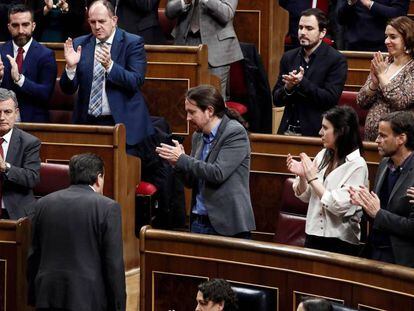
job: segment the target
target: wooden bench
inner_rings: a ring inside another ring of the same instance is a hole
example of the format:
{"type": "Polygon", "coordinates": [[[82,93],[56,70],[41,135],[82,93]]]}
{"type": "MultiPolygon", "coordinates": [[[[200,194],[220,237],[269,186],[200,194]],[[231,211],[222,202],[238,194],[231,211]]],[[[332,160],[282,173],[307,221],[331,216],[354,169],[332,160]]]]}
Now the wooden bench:
{"type": "Polygon", "coordinates": [[[414,310],[414,270],[410,268],[349,256],[285,245],[195,234],[181,233],[153,229],[145,227],[141,230],[140,239],[141,269],[140,280],[140,311],[181,310],[189,310],[194,309],[198,284],[209,278],[223,278],[233,283],[272,290],[278,306],[277,310],[295,310],[302,296],[320,296],[359,310],[414,310]]]}
{"type": "Polygon", "coordinates": [[[18,127],[40,139],[42,143],[40,153],[41,161],[48,163],[62,163],[67,164],[70,158],[76,154],[90,152],[97,154],[103,158],[105,165],[105,175],[104,194],[120,203],[122,210],[122,220],[124,248],[124,256],[125,266],[127,270],[139,267],[138,240],[135,234],[135,186],[140,182],[140,162],[138,158],[127,155],[125,149],[126,141],[125,127],[123,125],[109,126],[91,126],[25,123],[19,123],[18,127]]]}
{"type": "Polygon", "coordinates": [[[26,218],[22,218],[16,221],[8,220],[0,220],[0,310],[5,311],[7,310],[20,311],[26,310],[27,297],[26,264],[30,239],[30,221],[26,218]]]}

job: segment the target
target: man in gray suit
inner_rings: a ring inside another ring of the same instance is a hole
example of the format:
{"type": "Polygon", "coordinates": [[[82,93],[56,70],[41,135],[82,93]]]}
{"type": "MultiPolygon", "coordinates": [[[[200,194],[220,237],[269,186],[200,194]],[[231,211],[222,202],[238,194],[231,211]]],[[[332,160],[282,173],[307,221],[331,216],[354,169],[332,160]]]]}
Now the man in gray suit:
{"type": "Polygon", "coordinates": [[[251,204],[249,186],[250,146],[247,133],[242,124],[243,120],[225,107],[223,99],[218,90],[208,85],[200,85],[189,90],[186,95],[185,106],[187,118],[198,129],[193,133],[191,155],[186,155],[183,146],[173,139],[174,146],[163,144],[155,149],[162,159],[166,159],[183,179],[186,185],[193,189],[192,198],[191,232],[246,238],[250,238],[250,231],[255,229],[255,222],[251,204]]]}
{"type": "Polygon", "coordinates": [[[39,180],[40,162],[39,152],[41,143],[37,138],[21,130],[14,126],[19,113],[18,103],[14,92],[0,87],[0,188],[0,219],[18,219],[33,214],[33,207],[35,200],[32,189],[39,180]]]}
{"type": "Polygon", "coordinates": [[[414,244],[413,240],[414,230],[414,201],[410,201],[414,196],[412,187],[411,191],[407,189],[414,186],[414,116],[412,112],[406,111],[397,111],[384,116],[380,121],[378,135],[376,141],[380,155],[384,157],[379,165],[373,192],[362,186],[358,189],[350,189],[351,199],[355,204],[360,205],[372,220],[372,228],[364,255],[372,259],[414,267],[414,244]]]}
{"type": "Polygon", "coordinates": [[[237,6],[239,0],[168,0],[166,7],[165,13],[168,18],[173,19],[177,18],[177,24],[172,33],[176,45],[191,45],[206,44],[208,47],[208,59],[210,72],[220,78],[221,84],[221,90],[224,98],[226,94],[226,87],[231,63],[243,59],[243,55],[233,26],[233,21],[237,6]]]}

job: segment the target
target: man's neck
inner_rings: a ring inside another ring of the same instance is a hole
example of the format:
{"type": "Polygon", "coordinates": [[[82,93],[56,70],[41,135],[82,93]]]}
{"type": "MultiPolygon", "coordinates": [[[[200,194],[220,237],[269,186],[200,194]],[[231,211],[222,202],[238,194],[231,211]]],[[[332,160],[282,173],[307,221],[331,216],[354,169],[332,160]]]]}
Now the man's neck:
{"type": "Polygon", "coordinates": [[[322,40],[320,40],[315,46],[309,49],[305,48],[303,49],[305,53],[305,58],[308,59],[309,59],[309,56],[319,47],[322,42],[322,40]]]}
{"type": "Polygon", "coordinates": [[[407,158],[411,155],[412,151],[407,149],[408,148],[402,147],[402,149],[398,152],[392,156],[391,155],[391,160],[392,160],[395,167],[401,166],[407,158]]]}
{"type": "Polygon", "coordinates": [[[207,126],[206,131],[203,131],[204,134],[209,135],[210,135],[210,134],[215,127],[220,121],[221,119],[216,116],[214,116],[209,123],[208,128],[207,126]]]}

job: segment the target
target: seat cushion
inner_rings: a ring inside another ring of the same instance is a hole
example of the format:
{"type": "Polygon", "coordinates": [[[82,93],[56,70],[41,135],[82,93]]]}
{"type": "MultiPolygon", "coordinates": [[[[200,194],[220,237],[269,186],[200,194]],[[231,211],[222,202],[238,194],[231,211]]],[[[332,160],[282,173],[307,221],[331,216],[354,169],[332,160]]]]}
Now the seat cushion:
{"type": "Polygon", "coordinates": [[[226,106],[230,109],[232,109],[236,111],[241,115],[245,114],[248,110],[246,106],[240,103],[231,101],[227,101],[226,104],[226,106]]]}
{"type": "Polygon", "coordinates": [[[153,195],[157,192],[157,188],[152,184],[148,182],[142,181],[136,186],[136,195],[153,195]]]}
{"type": "Polygon", "coordinates": [[[279,215],[277,225],[277,231],[275,237],[275,242],[278,243],[296,246],[304,246],[305,238],[305,231],[306,217],[291,214],[280,212],[279,215]]]}
{"type": "Polygon", "coordinates": [[[68,165],[48,163],[41,163],[40,174],[40,181],[34,188],[34,192],[35,196],[43,196],[56,191],[69,187],[70,183],[69,172],[69,167],[68,165]]]}

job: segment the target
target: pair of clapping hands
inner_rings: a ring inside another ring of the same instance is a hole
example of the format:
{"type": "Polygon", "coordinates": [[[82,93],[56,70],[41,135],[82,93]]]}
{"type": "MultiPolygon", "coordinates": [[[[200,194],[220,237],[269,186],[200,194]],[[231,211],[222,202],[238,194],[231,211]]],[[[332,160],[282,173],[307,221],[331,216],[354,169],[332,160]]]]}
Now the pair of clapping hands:
{"type": "MultiPolygon", "coordinates": [[[[352,204],[361,206],[364,210],[370,217],[375,218],[377,214],[380,209],[380,200],[376,193],[372,191],[369,191],[368,187],[363,186],[359,186],[359,188],[350,187],[348,191],[349,191],[351,199],[352,204]]],[[[407,190],[407,196],[410,198],[409,203],[414,203],[414,187],[409,187],[407,190]]]]}
{"type": "Polygon", "coordinates": [[[288,154],[287,159],[287,167],[290,172],[300,177],[305,179],[308,183],[313,180],[317,179],[318,169],[316,165],[310,158],[306,153],[300,153],[300,160],[302,161],[298,161],[293,158],[291,154],[288,154]]]}
{"type": "Polygon", "coordinates": [[[299,69],[300,70],[294,70],[290,72],[287,74],[282,75],[282,83],[283,81],[285,87],[287,90],[291,90],[301,82],[303,78],[304,74],[304,69],[301,65],[299,69]]]}
{"type": "MultiPolygon", "coordinates": [[[[78,45],[76,52],[73,47],[73,40],[69,37],[64,44],[64,55],[66,63],[67,69],[71,70],[75,69],[80,60],[82,47],[78,45]]],[[[95,54],[95,58],[101,63],[105,70],[109,69],[112,63],[110,48],[110,46],[106,44],[102,44],[102,49],[96,49],[95,54]]]]}
{"type": "MultiPolygon", "coordinates": [[[[11,65],[11,76],[13,80],[13,81],[17,82],[20,78],[20,74],[18,68],[15,58],[9,55],[6,55],[11,65]]],[[[1,55],[0,58],[0,80],[2,80],[4,76],[4,70],[5,70],[3,61],[2,60],[1,55]]]]}
{"type": "Polygon", "coordinates": [[[183,154],[185,154],[184,146],[177,141],[178,140],[172,139],[172,143],[175,145],[164,144],[166,143],[161,143],[159,147],[156,147],[156,151],[157,153],[161,158],[167,160],[173,167],[177,162],[179,157],[183,154]]]}
{"type": "Polygon", "coordinates": [[[65,13],[69,11],[69,5],[66,1],[68,0],[58,0],[56,4],[55,5],[53,0],[44,0],[45,6],[43,11],[45,15],[54,8],[57,8],[61,10],[61,12],[65,13]]]}

